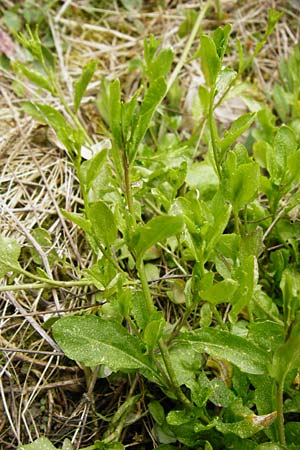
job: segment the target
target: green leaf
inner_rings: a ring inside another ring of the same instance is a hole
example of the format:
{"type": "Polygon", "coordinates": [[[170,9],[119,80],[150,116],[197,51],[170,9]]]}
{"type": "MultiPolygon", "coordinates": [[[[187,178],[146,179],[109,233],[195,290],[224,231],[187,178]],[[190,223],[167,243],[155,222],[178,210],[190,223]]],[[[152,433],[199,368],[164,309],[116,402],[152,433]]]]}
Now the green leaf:
{"type": "Polygon", "coordinates": [[[223,196],[219,191],[212,200],[211,207],[214,219],[213,223],[209,226],[205,235],[206,247],[205,255],[207,260],[210,256],[211,252],[214,251],[216,245],[218,241],[221,237],[228,223],[230,217],[231,211],[231,206],[226,203],[223,196]]]}
{"type": "Polygon", "coordinates": [[[216,191],[219,184],[219,180],[212,165],[205,161],[196,162],[191,165],[188,169],[186,177],[186,182],[189,187],[195,188],[199,189],[202,195],[214,193],[216,191]]]}
{"type": "Polygon", "coordinates": [[[85,218],[84,217],[84,216],[79,214],[70,212],[65,210],[61,210],[62,213],[64,217],[65,217],[72,222],[73,222],[77,225],[84,231],[88,234],[90,234],[92,230],[91,224],[90,221],[85,218]]]}
{"type": "Polygon", "coordinates": [[[151,363],[147,356],[144,355],[141,343],[137,338],[129,334],[126,328],[122,327],[118,322],[104,320],[97,316],[91,315],[87,316],[74,316],[64,317],[58,320],[53,326],[53,333],[55,340],[69,358],[79,361],[89,367],[91,367],[101,364],[107,365],[110,369],[114,371],[139,368],[153,371],[151,363]]]}
{"type": "Polygon", "coordinates": [[[18,259],[20,255],[21,247],[16,240],[12,238],[6,237],[0,235],[0,277],[2,278],[7,272],[12,271],[18,271],[20,267],[19,262],[18,264],[18,259]]]}
{"type": "Polygon", "coordinates": [[[54,90],[49,80],[39,73],[30,69],[24,64],[20,62],[14,62],[13,66],[16,71],[20,71],[23,75],[27,77],[29,81],[30,81],[37,86],[38,86],[54,94],[54,90]]]}
{"type": "Polygon", "coordinates": [[[200,118],[203,117],[207,116],[209,111],[210,98],[210,94],[208,89],[204,86],[200,85],[198,91],[199,105],[194,99],[193,106],[193,111],[195,116],[200,118]]]}
{"type": "Polygon", "coordinates": [[[223,68],[218,74],[216,81],[216,92],[220,97],[224,94],[230,91],[229,89],[232,82],[233,82],[237,75],[235,71],[231,69],[227,68],[223,68]]]}
{"type": "Polygon", "coordinates": [[[296,317],[297,311],[300,310],[300,274],[295,268],[291,267],[284,270],[282,276],[280,283],[280,288],[282,292],[283,300],[283,317],[286,329],[291,326],[296,317]]]}
{"type": "Polygon", "coordinates": [[[283,382],[288,372],[293,369],[300,367],[300,322],[298,318],[298,321],[293,324],[289,335],[285,342],[278,348],[274,354],[272,365],[270,367],[269,371],[271,376],[280,384],[283,382]]]}
{"type": "Polygon", "coordinates": [[[272,94],[276,110],[276,111],[282,122],[286,122],[290,113],[290,108],[289,103],[287,98],[287,94],[283,88],[283,87],[278,84],[275,84],[272,94]]]}
{"type": "Polygon", "coordinates": [[[178,338],[179,342],[189,342],[197,351],[207,353],[213,357],[223,359],[237,366],[243,372],[255,374],[262,374],[266,373],[268,361],[268,357],[267,353],[246,339],[239,336],[233,335],[228,332],[219,330],[214,328],[207,328],[205,329],[201,329],[188,333],[184,333],[178,338]]]}
{"type": "Polygon", "coordinates": [[[152,315],[155,317],[151,317],[148,321],[143,333],[143,341],[147,346],[149,349],[153,349],[156,347],[159,340],[162,336],[166,322],[161,312],[156,312],[152,315]]]}
{"type": "Polygon", "coordinates": [[[136,111],[138,102],[138,98],[140,94],[141,90],[142,89],[138,89],[134,96],[127,102],[126,103],[122,103],[121,107],[122,127],[122,131],[125,142],[127,142],[130,138],[132,131],[132,127],[134,127],[134,121],[136,121],[137,117],[136,111]]]}
{"type": "Polygon", "coordinates": [[[230,34],[232,28],[230,24],[226,24],[223,28],[219,27],[215,30],[213,34],[213,38],[217,51],[220,60],[222,60],[226,51],[230,34]]]}
{"type": "Polygon", "coordinates": [[[249,438],[258,432],[267,427],[271,425],[277,416],[277,412],[273,412],[266,415],[258,416],[254,414],[250,415],[243,420],[234,423],[230,423],[218,422],[216,426],[217,430],[224,434],[232,433],[238,436],[243,439],[249,438]]]}
{"type": "Polygon", "coordinates": [[[134,234],[132,241],[132,245],[136,253],[137,263],[141,262],[142,259],[147,249],[148,249],[158,242],[161,242],[168,238],[168,237],[176,235],[181,232],[183,225],[183,220],[181,216],[160,216],[152,219],[145,225],[138,226],[134,234]]]}
{"type": "Polygon", "coordinates": [[[267,164],[267,169],[270,175],[272,182],[277,185],[280,185],[282,181],[286,171],[287,165],[287,160],[289,156],[297,150],[297,143],[294,132],[286,126],[281,126],[277,132],[274,139],[274,145],[270,148],[269,148],[266,156],[267,164]]]}
{"type": "Polygon", "coordinates": [[[22,25],[21,14],[18,14],[14,12],[11,10],[6,10],[4,9],[3,19],[5,24],[8,28],[10,31],[15,32],[19,31],[22,27],[22,25]]]}
{"type": "Polygon", "coordinates": [[[66,148],[68,151],[77,153],[81,147],[84,140],[84,136],[81,131],[77,129],[73,129],[64,116],[58,111],[54,108],[48,105],[35,102],[23,102],[22,107],[26,113],[30,115],[37,120],[52,127],[56,133],[58,138],[66,148]]]}
{"type": "Polygon", "coordinates": [[[255,450],[286,450],[286,447],[284,447],[278,444],[274,443],[263,443],[265,444],[261,444],[256,447],[255,446],[255,450]]]}
{"type": "Polygon", "coordinates": [[[141,8],[143,4],[143,0],[121,0],[122,5],[129,11],[137,11],[141,8]]]}
{"type": "Polygon", "coordinates": [[[286,439],[288,444],[295,444],[295,445],[300,443],[300,423],[297,421],[291,421],[287,423],[286,423],[285,427],[286,439]]]}
{"type": "Polygon", "coordinates": [[[201,60],[201,66],[207,85],[211,87],[215,84],[216,79],[221,67],[221,61],[218,55],[215,43],[209,36],[200,36],[200,48],[199,53],[201,60]]]}
{"type": "MultiPolygon", "coordinates": [[[[46,229],[39,227],[32,229],[31,235],[40,246],[47,255],[51,267],[55,262],[59,260],[59,258],[54,248],[51,235],[46,229]]],[[[42,259],[40,254],[34,247],[30,247],[29,250],[34,262],[39,265],[43,265],[42,259]]]]}
{"type": "Polygon", "coordinates": [[[196,374],[203,363],[202,358],[199,358],[199,354],[190,344],[186,342],[178,343],[169,349],[169,354],[172,365],[176,374],[177,381],[180,385],[187,384],[190,380],[194,379],[196,374]]]}
{"type": "Polygon", "coordinates": [[[74,111],[77,112],[79,108],[80,104],[88,85],[90,82],[92,78],[97,67],[97,62],[98,61],[94,60],[85,65],[82,71],[82,73],[78,81],[75,82],[74,87],[74,101],[73,99],[74,107],[74,111]]]}
{"type": "Polygon", "coordinates": [[[110,84],[109,107],[109,121],[112,134],[116,144],[119,149],[121,149],[123,142],[122,138],[121,121],[121,101],[120,84],[119,80],[115,80],[110,84]]]}
{"type": "Polygon", "coordinates": [[[220,143],[221,150],[223,156],[228,149],[236,140],[239,136],[249,129],[256,117],[256,113],[246,113],[235,120],[228,130],[224,134],[224,136],[220,143]]]}
{"type": "Polygon", "coordinates": [[[234,323],[237,319],[239,314],[244,308],[248,306],[252,298],[254,290],[256,286],[257,282],[257,261],[254,255],[250,255],[242,259],[242,265],[235,270],[234,277],[238,283],[238,288],[235,293],[231,301],[232,303],[232,307],[230,313],[230,320],[234,323]]]}
{"type": "Polygon", "coordinates": [[[269,353],[274,352],[283,342],[284,336],[284,332],[283,325],[276,322],[268,321],[257,321],[255,322],[251,322],[249,325],[248,339],[252,341],[254,344],[258,345],[269,353]]]}
{"type": "Polygon", "coordinates": [[[103,166],[107,159],[107,149],[103,149],[97,153],[90,160],[84,161],[81,165],[80,170],[83,183],[85,184],[86,190],[88,192],[92,186],[93,183],[99,174],[103,166]]]}
{"type": "Polygon", "coordinates": [[[229,279],[215,284],[204,291],[200,291],[200,295],[204,300],[208,301],[214,305],[225,302],[229,302],[236,290],[238,285],[236,281],[229,279]]]}
{"type": "Polygon", "coordinates": [[[73,450],[73,446],[70,440],[69,439],[65,439],[63,443],[63,445],[62,450],[73,450]]]}
{"type": "Polygon", "coordinates": [[[288,169],[284,177],[283,182],[283,183],[288,185],[288,189],[289,189],[291,184],[297,182],[299,182],[300,174],[300,151],[297,151],[288,156],[287,161],[287,169],[288,169]]]}
{"type": "Polygon", "coordinates": [[[63,115],[58,111],[54,108],[48,105],[36,102],[25,102],[22,107],[31,107],[41,119],[44,123],[48,124],[56,130],[65,127],[69,130],[71,128],[69,124],[63,115]]]}
{"type": "Polygon", "coordinates": [[[145,328],[148,321],[148,317],[149,315],[145,297],[143,291],[139,290],[136,290],[133,296],[132,303],[132,311],[133,315],[138,327],[143,330],[145,328]]]}
{"type": "Polygon", "coordinates": [[[240,210],[242,208],[255,199],[258,193],[259,186],[260,182],[260,169],[258,163],[254,162],[245,164],[241,164],[232,175],[230,182],[231,184],[231,200],[236,211],[240,210]]]}
{"type": "Polygon", "coordinates": [[[115,222],[114,215],[108,207],[103,201],[98,201],[98,202],[91,204],[88,209],[88,216],[91,222],[93,232],[96,240],[107,247],[108,247],[116,240],[118,231],[115,222]]]}
{"type": "Polygon", "coordinates": [[[165,415],[164,410],[162,406],[159,401],[153,400],[148,404],[148,408],[151,415],[155,421],[158,425],[163,425],[163,424],[165,420],[165,415]]]}
{"type": "Polygon", "coordinates": [[[154,113],[166,94],[167,88],[165,80],[161,77],[154,81],[150,86],[146,92],[140,109],[136,125],[134,129],[129,149],[129,159],[131,163],[134,159],[139,145],[142,141],[150,125],[151,120],[154,113]]]}
{"type": "Polygon", "coordinates": [[[173,51],[169,48],[165,48],[160,51],[158,55],[151,60],[147,67],[146,74],[150,81],[150,83],[156,80],[161,77],[166,77],[170,70],[172,64],[173,58],[173,51]]]}
{"type": "Polygon", "coordinates": [[[30,444],[24,445],[19,446],[17,450],[57,450],[48,438],[42,437],[30,444]]]}

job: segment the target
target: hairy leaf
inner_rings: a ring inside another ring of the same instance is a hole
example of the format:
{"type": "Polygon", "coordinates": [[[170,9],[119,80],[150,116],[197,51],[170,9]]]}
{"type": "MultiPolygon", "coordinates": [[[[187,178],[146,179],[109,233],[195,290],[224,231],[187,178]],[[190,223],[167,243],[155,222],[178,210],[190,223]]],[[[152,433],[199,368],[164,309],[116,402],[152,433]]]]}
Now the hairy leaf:
{"type": "Polygon", "coordinates": [[[79,361],[87,366],[91,367],[101,364],[107,365],[110,369],[114,371],[139,368],[153,371],[150,360],[143,352],[141,341],[128,333],[127,329],[122,326],[118,323],[113,321],[104,320],[97,316],[90,315],[88,316],[74,316],[64,317],[58,320],[53,326],[53,334],[56,341],[61,348],[69,358],[79,361]]]}
{"type": "Polygon", "coordinates": [[[19,267],[18,259],[20,255],[21,247],[16,240],[12,238],[6,237],[0,235],[0,277],[3,277],[7,272],[12,271],[18,271],[19,267]]]}
{"type": "Polygon", "coordinates": [[[177,339],[180,341],[189,342],[197,351],[207,353],[214,357],[226,360],[237,366],[243,372],[255,374],[263,374],[267,372],[268,357],[267,353],[246,339],[232,334],[228,332],[219,330],[215,328],[206,328],[204,329],[199,329],[194,332],[184,333],[177,339]]]}
{"type": "Polygon", "coordinates": [[[80,104],[88,85],[92,78],[96,69],[97,65],[97,61],[94,60],[85,65],[82,71],[82,73],[78,81],[75,82],[74,87],[74,107],[75,113],[79,108],[80,104]]]}

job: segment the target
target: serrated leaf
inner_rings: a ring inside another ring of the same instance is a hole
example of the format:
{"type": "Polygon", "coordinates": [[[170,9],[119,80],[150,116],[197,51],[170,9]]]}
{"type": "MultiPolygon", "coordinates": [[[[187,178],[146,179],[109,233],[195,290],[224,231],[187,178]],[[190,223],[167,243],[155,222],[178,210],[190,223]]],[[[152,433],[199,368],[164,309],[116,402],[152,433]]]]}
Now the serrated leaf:
{"type": "Polygon", "coordinates": [[[263,374],[267,372],[268,357],[267,353],[246,339],[242,337],[230,334],[229,332],[219,330],[215,328],[207,328],[205,329],[201,329],[188,333],[182,333],[180,337],[178,338],[179,342],[189,342],[196,351],[207,353],[213,357],[223,359],[237,366],[243,372],[255,374],[263,374]]]}
{"type": "Polygon", "coordinates": [[[141,261],[147,249],[148,249],[158,242],[161,242],[168,238],[168,237],[176,235],[181,232],[183,225],[183,220],[181,216],[160,216],[152,219],[145,225],[138,226],[133,237],[132,241],[132,245],[134,249],[136,254],[137,262],[141,261]]]}
{"type": "Polygon", "coordinates": [[[134,160],[138,147],[142,141],[150,125],[151,120],[154,113],[160,103],[166,94],[167,88],[165,80],[161,77],[154,81],[150,86],[146,92],[139,112],[137,122],[133,132],[132,138],[130,143],[129,152],[129,159],[131,163],[134,160]]]}
{"type": "Polygon", "coordinates": [[[89,63],[85,65],[82,71],[82,73],[79,79],[79,80],[74,83],[74,97],[73,101],[74,105],[74,111],[77,112],[79,108],[80,104],[88,85],[90,82],[93,76],[97,66],[97,61],[90,61],[89,63]]]}
{"type": "Polygon", "coordinates": [[[7,272],[12,271],[17,271],[20,267],[19,262],[18,264],[18,259],[20,255],[21,247],[16,240],[12,238],[6,237],[0,235],[0,277],[3,277],[7,272]]]}
{"type": "Polygon", "coordinates": [[[90,205],[88,209],[88,216],[91,223],[93,232],[96,240],[105,246],[109,246],[116,240],[118,231],[115,222],[114,215],[105,203],[101,201],[99,201],[90,205]]]}
{"type": "Polygon", "coordinates": [[[53,326],[53,334],[56,341],[60,347],[69,358],[79,361],[89,367],[104,364],[114,371],[130,369],[145,369],[154,372],[149,358],[143,352],[143,348],[140,341],[135,337],[129,334],[126,328],[122,327],[119,323],[112,321],[104,320],[97,316],[91,315],[89,316],[74,316],[64,317],[58,320],[53,326]]]}

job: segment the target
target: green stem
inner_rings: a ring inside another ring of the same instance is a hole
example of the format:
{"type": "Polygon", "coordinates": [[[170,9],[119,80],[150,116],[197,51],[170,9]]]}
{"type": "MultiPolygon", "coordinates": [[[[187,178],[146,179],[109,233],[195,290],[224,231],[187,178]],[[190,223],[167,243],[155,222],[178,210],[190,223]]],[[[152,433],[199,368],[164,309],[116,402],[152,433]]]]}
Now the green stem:
{"type": "Polygon", "coordinates": [[[160,349],[161,353],[167,372],[172,383],[173,390],[176,395],[178,399],[186,408],[191,409],[193,405],[191,401],[187,398],[181,389],[176,376],[170,357],[168,349],[166,345],[162,339],[160,339],[158,344],[160,349]]]}
{"type": "Polygon", "coordinates": [[[75,126],[81,130],[85,137],[86,141],[90,146],[94,143],[87,133],[83,125],[76,115],[69,106],[65,99],[59,83],[55,75],[52,70],[48,68],[48,67],[45,63],[43,66],[44,70],[48,77],[55,91],[55,93],[57,97],[72,120],[75,126]]]}
{"type": "Polygon", "coordinates": [[[214,98],[215,88],[211,86],[210,95],[210,101],[208,117],[211,140],[211,141],[213,152],[215,165],[216,167],[219,180],[221,180],[220,157],[219,159],[218,137],[214,119],[214,98]]]}
{"type": "Polygon", "coordinates": [[[221,2],[220,0],[215,0],[215,3],[217,15],[219,20],[221,20],[223,16],[221,2]]]}
{"type": "Polygon", "coordinates": [[[91,280],[83,279],[84,280],[67,282],[62,281],[50,280],[46,282],[42,283],[29,283],[13,285],[8,285],[0,286],[0,292],[6,292],[24,290],[37,290],[45,288],[46,289],[51,289],[54,287],[60,287],[65,288],[77,286],[86,286],[91,285],[91,280]]]}
{"type": "MultiPolygon", "coordinates": [[[[48,278],[41,277],[30,272],[20,267],[19,266],[16,270],[16,271],[30,278],[40,282],[43,284],[45,284],[50,287],[66,287],[81,286],[85,286],[91,284],[91,281],[87,279],[84,279],[76,281],[61,281],[48,278]]],[[[7,290],[6,287],[8,286],[0,286],[0,292],[3,288],[3,290],[7,290]]]]}
{"type": "Polygon", "coordinates": [[[128,209],[132,217],[134,225],[135,223],[135,217],[133,201],[131,185],[130,176],[130,166],[124,149],[123,154],[123,163],[124,173],[125,189],[125,193],[128,209]]]}
{"type": "Polygon", "coordinates": [[[142,261],[138,264],[137,265],[137,269],[142,286],[143,292],[145,296],[147,309],[149,314],[149,315],[153,313],[155,309],[153,301],[148,283],[145,271],[145,269],[143,261],[142,261]]]}
{"type": "Polygon", "coordinates": [[[177,64],[168,81],[166,94],[170,89],[173,84],[177,78],[181,70],[184,65],[191,47],[198,32],[202,22],[211,4],[211,0],[207,0],[200,12],[195,23],[185,47],[177,64]]]}
{"type": "Polygon", "coordinates": [[[277,413],[278,427],[280,443],[282,445],[286,445],[285,431],[284,426],[283,402],[283,394],[284,380],[284,376],[280,383],[277,384],[277,392],[276,397],[277,409],[277,413]]]}
{"type": "Polygon", "coordinates": [[[222,319],[222,317],[220,313],[215,305],[211,305],[211,308],[216,320],[221,328],[225,330],[227,330],[227,328],[225,324],[222,319]]]}
{"type": "Polygon", "coordinates": [[[238,234],[240,233],[240,224],[238,212],[234,209],[233,211],[234,221],[234,225],[235,233],[238,234]]]}

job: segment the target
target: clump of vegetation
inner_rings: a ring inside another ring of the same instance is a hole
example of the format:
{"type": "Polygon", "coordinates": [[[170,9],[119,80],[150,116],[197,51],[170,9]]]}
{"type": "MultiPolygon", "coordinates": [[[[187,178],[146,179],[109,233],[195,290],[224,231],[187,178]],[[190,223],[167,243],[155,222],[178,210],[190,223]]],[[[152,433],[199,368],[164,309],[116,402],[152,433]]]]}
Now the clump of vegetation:
{"type": "MultiPolygon", "coordinates": [[[[262,49],[280,17],[279,13],[270,10],[267,30],[249,55],[238,41],[239,61],[235,70],[226,66],[224,59],[230,38],[231,27],[226,25],[200,37],[200,47],[192,57],[200,62],[205,82],[199,88],[196,101],[198,122],[188,139],[182,139],[180,113],[168,111],[168,104],[181,104],[174,94],[174,85],[206,11],[205,7],[196,20],[182,57],[174,67],[171,48],[160,48],[160,42],[152,36],[144,41],[144,59],[140,64],[142,83],[129,99],[124,99],[119,80],[103,81],[97,103],[107,138],[94,143],[80,118],[80,105],[97,66],[95,60],[88,63],[73,86],[74,94],[72,106],[65,100],[56,72],[56,61],[42,45],[36,32],[19,33],[18,39],[35,60],[36,70],[19,61],[14,64],[15,71],[59,100],[61,110],[37,101],[25,101],[22,108],[39,122],[51,127],[67,151],[79,181],[83,202],[81,212],[62,210],[63,217],[74,223],[84,232],[91,254],[91,265],[72,279],[65,272],[61,280],[51,278],[42,258],[31,249],[35,267],[24,268],[20,262],[21,246],[11,237],[1,237],[0,276],[10,274],[7,284],[1,286],[0,291],[32,290],[78,286],[94,286],[93,308],[61,316],[58,310],[45,324],[58,353],[78,362],[84,373],[90,396],[98,380],[120,378],[129,385],[126,395],[105,418],[95,404],[94,416],[107,424],[101,436],[84,450],[123,449],[130,445],[125,430],[145,417],[151,418],[153,442],[139,447],[169,450],[177,448],[213,450],[229,449],[270,450],[299,450],[300,426],[292,415],[299,412],[300,329],[298,227],[296,216],[299,200],[300,160],[299,139],[299,56],[296,49],[288,63],[281,63],[281,77],[288,82],[273,89],[274,109],[257,107],[257,102],[248,102],[252,110],[240,116],[224,131],[215,120],[215,111],[225,100],[262,49]],[[24,275],[24,284],[14,284],[14,274],[24,275]]],[[[60,259],[49,244],[47,232],[40,230],[35,232],[35,240],[47,249],[50,268],[60,259]]],[[[56,448],[45,436],[30,444],[20,445],[19,450],[52,450],[56,448]]],[[[66,438],[61,449],[72,450],[74,445],[66,438]]]]}

